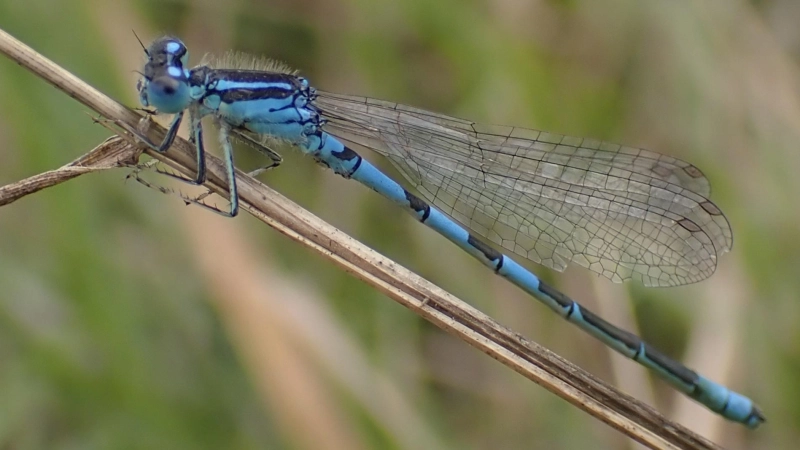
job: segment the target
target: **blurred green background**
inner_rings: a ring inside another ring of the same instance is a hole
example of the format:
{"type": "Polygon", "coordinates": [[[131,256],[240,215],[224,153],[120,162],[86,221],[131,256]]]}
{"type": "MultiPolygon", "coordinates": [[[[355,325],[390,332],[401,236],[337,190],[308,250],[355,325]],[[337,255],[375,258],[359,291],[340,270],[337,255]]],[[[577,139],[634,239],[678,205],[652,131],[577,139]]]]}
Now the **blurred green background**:
{"type": "MultiPolygon", "coordinates": [[[[295,152],[286,154],[284,166],[261,177],[265,182],[347,232],[468,301],[505,324],[652,405],[665,414],[728,448],[794,448],[800,438],[800,151],[799,4],[793,0],[639,2],[631,0],[526,1],[522,0],[195,0],[0,0],[0,27],[128,106],[137,106],[135,82],[144,57],[132,29],[146,42],[166,32],[182,37],[197,64],[204,53],[237,49],[286,61],[322,89],[383,98],[475,120],[595,137],[660,151],[693,162],[709,176],[715,189],[712,198],[731,220],[736,241],[710,280],[677,289],[645,289],[634,284],[614,285],[580,268],[557,274],[531,266],[570,295],[702,373],[756,399],[769,419],[757,432],[721,420],[561,320],[377,195],[331,174],[295,152]]],[[[633,448],[630,440],[411,313],[248,215],[228,221],[131,182],[122,170],[85,176],[26,198],[0,210],[0,449],[221,448],[353,449],[633,448]]],[[[84,107],[6,59],[0,59],[0,185],[57,167],[88,151],[108,135],[84,107]]],[[[263,161],[244,148],[236,154],[239,167],[251,168],[263,161]]]]}

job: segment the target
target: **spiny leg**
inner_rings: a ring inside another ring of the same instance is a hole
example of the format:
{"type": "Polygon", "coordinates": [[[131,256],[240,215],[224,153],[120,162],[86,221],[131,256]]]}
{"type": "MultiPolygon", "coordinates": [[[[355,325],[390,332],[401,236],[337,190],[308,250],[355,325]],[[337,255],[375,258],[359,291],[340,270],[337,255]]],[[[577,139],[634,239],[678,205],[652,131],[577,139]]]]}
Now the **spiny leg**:
{"type": "MultiPolygon", "coordinates": [[[[205,154],[203,140],[202,124],[200,118],[196,117],[190,109],[191,134],[189,140],[195,146],[197,171],[194,179],[187,178],[178,174],[162,171],[159,172],[185,183],[196,185],[201,185],[205,182],[206,176],[205,154]]],[[[175,115],[162,142],[158,145],[154,144],[145,134],[147,125],[149,126],[149,117],[140,121],[140,125],[144,124],[144,130],[135,129],[121,121],[115,121],[118,125],[133,135],[151,149],[160,153],[164,153],[173,144],[184,115],[184,110],[175,115]]]]}
{"type": "MultiPolygon", "coordinates": [[[[278,167],[280,163],[274,161],[266,166],[260,167],[247,173],[247,176],[254,178],[265,172],[274,168],[278,167]]],[[[204,193],[198,196],[191,199],[191,203],[195,203],[200,202],[207,197],[214,193],[211,189],[207,189],[204,193]]],[[[166,173],[159,169],[155,169],[159,173],[166,173]]]]}
{"type": "MultiPolygon", "coordinates": [[[[166,194],[176,194],[187,204],[194,204],[210,211],[226,217],[235,217],[238,213],[238,192],[236,184],[232,148],[230,140],[230,126],[218,120],[220,143],[223,149],[223,159],[229,187],[229,193],[230,211],[225,211],[201,201],[210,194],[210,190],[198,197],[194,198],[188,196],[179,191],[154,184],[142,179],[139,174],[143,169],[152,167],[155,165],[147,163],[137,166],[129,176],[134,178],[142,184],[166,194]]],[[[198,167],[203,168],[202,173],[205,173],[205,156],[202,137],[202,128],[198,119],[193,125],[192,135],[189,141],[195,141],[198,159],[198,167]]],[[[156,167],[156,172],[165,175],[193,184],[197,183],[156,167]]]]}
{"type": "Polygon", "coordinates": [[[205,182],[206,176],[206,167],[205,152],[203,140],[203,131],[201,117],[195,113],[194,109],[190,109],[189,112],[191,127],[191,133],[190,142],[195,145],[196,153],[197,174],[193,184],[201,185],[205,182]]]}
{"type": "MultiPolygon", "coordinates": [[[[233,130],[233,135],[229,134],[229,136],[241,141],[247,145],[255,149],[260,153],[268,157],[271,161],[266,165],[258,168],[247,173],[247,175],[254,178],[267,171],[277,167],[282,163],[282,157],[281,155],[264,144],[241,132],[233,130]]],[[[208,189],[206,192],[194,198],[194,201],[200,201],[213,194],[212,190],[208,189]]]]}
{"type": "Polygon", "coordinates": [[[141,175],[144,171],[151,170],[160,175],[165,175],[172,178],[179,179],[179,175],[171,172],[166,169],[159,167],[160,161],[153,159],[146,162],[129,166],[133,171],[127,175],[126,179],[133,179],[144,186],[167,195],[176,195],[187,205],[194,204],[226,217],[230,217],[230,212],[220,209],[214,205],[205,203],[202,199],[214,192],[208,189],[203,195],[197,197],[193,197],[177,189],[169,187],[144,179],[141,175]]]}
{"type": "Polygon", "coordinates": [[[234,130],[233,137],[258,151],[269,158],[271,162],[265,166],[248,173],[248,175],[254,177],[265,171],[279,166],[282,162],[282,156],[278,153],[245,133],[234,130]]]}
{"type": "Polygon", "coordinates": [[[164,194],[176,194],[185,200],[185,196],[180,192],[162,185],[151,183],[141,177],[139,174],[146,170],[154,170],[156,173],[163,174],[175,177],[175,174],[168,173],[158,167],[159,160],[153,159],[146,162],[131,166],[130,167],[134,170],[126,176],[126,180],[133,178],[134,179],[141,184],[152,189],[157,190],[164,194]]]}
{"type": "MultiPolygon", "coordinates": [[[[235,176],[235,169],[233,157],[233,150],[230,138],[231,127],[225,122],[221,120],[216,120],[219,127],[219,136],[220,144],[223,150],[223,160],[228,182],[229,192],[230,212],[224,215],[231,217],[235,217],[238,213],[238,191],[235,176]]],[[[203,202],[198,203],[202,206],[203,202]]],[[[218,213],[223,214],[217,210],[218,213]]]]}
{"type": "MultiPolygon", "coordinates": [[[[131,166],[133,170],[125,179],[134,179],[141,184],[152,189],[157,190],[165,194],[171,194],[179,196],[187,205],[194,204],[213,211],[226,217],[230,216],[230,211],[224,211],[213,205],[207,204],[203,200],[215,192],[207,188],[205,192],[197,196],[192,197],[178,190],[150,182],[142,178],[140,174],[146,170],[151,170],[158,174],[182,181],[187,182],[191,181],[158,165],[160,161],[153,159],[143,163],[131,166]]],[[[248,176],[255,177],[268,170],[276,167],[280,164],[274,161],[269,164],[247,173],[248,176]]],[[[272,149],[265,148],[277,155],[272,149]]]]}
{"type": "Polygon", "coordinates": [[[140,121],[140,125],[145,124],[144,131],[132,127],[122,121],[116,121],[116,124],[138,138],[142,142],[151,149],[163,154],[173,143],[183,118],[184,111],[181,111],[173,116],[173,119],[168,128],[164,138],[158,146],[150,140],[144,133],[149,125],[150,115],[144,118],[140,121]]]}
{"type": "Polygon", "coordinates": [[[154,183],[149,182],[139,175],[146,170],[154,170],[156,173],[169,176],[173,178],[179,178],[178,176],[158,167],[159,160],[154,159],[144,163],[132,166],[133,170],[125,179],[133,178],[139,183],[151,189],[156,190],[167,195],[175,195],[181,198],[186,205],[195,204],[202,207],[223,215],[229,214],[215,207],[216,206],[206,204],[191,197],[178,190],[154,183]]]}
{"type": "MultiPolygon", "coordinates": [[[[166,194],[173,194],[179,196],[187,205],[194,204],[226,217],[232,217],[231,211],[224,211],[213,205],[207,204],[203,200],[215,192],[210,189],[198,196],[192,197],[180,191],[150,182],[142,178],[139,174],[146,170],[152,170],[159,174],[190,184],[197,184],[192,180],[188,179],[179,174],[158,166],[159,161],[154,159],[131,167],[135,169],[127,176],[127,179],[133,178],[142,185],[166,194]]],[[[249,172],[248,176],[255,177],[266,171],[279,166],[282,161],[280,154],[249,136],[235,131],[234,137],[241,140],[269,157],[271,161],[266,165],[249,172]]],[[[230,127],[224,130],[220,128],[222,133],[220,137],[224,149],[226,141],[230,148],[230,127]]],[[[202,132],[190,135],[190,142],[194,143],[195,139],[202,143],[202,132]]],[[[226,168],[229,160],[232,168],[232,152],[230,158],[226,158],[226,168]]]]}
{"type": "MultiPolygon", "coordinates": [[[[234,217],[238,212],[238,197],[236,193],[235,179],[233,175],[233,159],[228,136],[228,128],[220,130],[220,137],[225,153],[226,170],[232,195],[231,200],[231,210],[227,212],[188,196],[178,191],[148,182],[139,176],[142,170],[153,168],[158,173],[192,185],[202,185],[206,179],[205,154],[201,119],[190,110],[191,133],[188,141],[195,146],[196,154],[197,176],[193,179],[186,178],[182,175],[158,168],[156,160],[135,166],[133,171],[127,178],[133,177],[139,183],[166,194],[174,193],[178,195],[188,204],[195,204],[211,211],[227,217],[234,217]]],[[[123,122],[117,121],[118,125],[139,139],[150,148],[161,153],[165,152],[173,143],[182,119],[184,111],[181,111],[175,115],[164,139],[158,147],[145,135],[146,127],[149,122],[149,117],[140,121],[140,126],[144,123],[144,131],[134,129],[123,122]]]]}

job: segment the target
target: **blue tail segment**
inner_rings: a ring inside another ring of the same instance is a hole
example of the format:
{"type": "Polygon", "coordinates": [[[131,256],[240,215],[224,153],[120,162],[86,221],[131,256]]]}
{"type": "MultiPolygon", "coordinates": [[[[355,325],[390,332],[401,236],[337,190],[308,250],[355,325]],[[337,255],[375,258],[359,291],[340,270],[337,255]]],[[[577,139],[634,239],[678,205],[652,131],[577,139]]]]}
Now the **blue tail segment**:
{"type": "Polygon", "coordinates": [[[515,261],[469,233],[465,228],[405,189],[355,152],[327,133],[322,132],[310,151],[313,157],[343,177],[356,180],[408,210],[420,221],[445,237],[501,276],[505,278],[539,300],[562,317],[571,322],[623,355],[647,367],[685,394],[726,418],[753,428],[766,420],[750,399],[704,377],[658,351],[637,336],[614,326],[547,284],[515,261]]]}
{"type": "Polygon", "coordinates": [[[175,115],[165,139],[157,145],[140,136],[153,150],[164,152],[170,147],[184,113],[188,109],[199,170],[193,183],[201,184],[206,177],[201,118],[211,115],[219,126],[230,195],[230,212],[199,204],[224,215],[235,216],[239,210],[230,134],[234,133],[278,163],[281,158],[246,133],[290,143],[343,177],[360,182],[412,213],[416,218],[569,321],[622,354],[648,368],[682,392],[726,418],[754,428],[766,419],[750,399],[703,377],[643,342],[638,336],[618,328],[583,307],[451,219],[456,218],[482,236],[522,256],[561,271],[571,261],[619,282],[632,277],[652,286],[672,286],[699,281],[713,273],[719,255],[729,250],[733,240],[729,222],[709,199],[710,184],[700,170],[688,163],[649,151],[520,128],[483,125],[406,106],[368,98],[318,92],[305,79],[277,64],[225,60],[236,68],[214,68],[204,65],[187,70],[188,52],[179,39],[164,36],[145,50],[148,59],[138,85],[141,104],[175,115]],[[370,148],[387,157],[433,206],[409,192],[344,144],[342,140],[370,148]]]}

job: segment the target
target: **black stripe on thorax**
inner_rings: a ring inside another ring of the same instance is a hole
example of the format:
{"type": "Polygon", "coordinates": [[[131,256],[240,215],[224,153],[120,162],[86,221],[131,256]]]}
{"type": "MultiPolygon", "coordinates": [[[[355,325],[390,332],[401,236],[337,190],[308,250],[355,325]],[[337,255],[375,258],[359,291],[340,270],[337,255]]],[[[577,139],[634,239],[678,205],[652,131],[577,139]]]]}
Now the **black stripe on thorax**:
{"type": "Polygon", "coordinates": [[[248,84],[272,84],[272,86],[260,87],[240,87],[224,89],[210,89],[205,95],[218,95],[223,103],[229,103],[267,99],[286,99],[297,93],[301,87],[297,77],[290,74],[271,72],[236,70],[214,70],[208,72],[207,85],[214,86],[221,82],[228,82],[248,84]]]}
{"type": "Polygon", "coordinates": [[[292,89],[286,89],[273,87],[267,88],[259,88],[255,89],[241,88],[237,88],[222,90],[210,90],[206,95],[219,95],[222,102],[230,104],[230,103],[268,99],[284,99],[293,96],[296,91],[292,89]]]}

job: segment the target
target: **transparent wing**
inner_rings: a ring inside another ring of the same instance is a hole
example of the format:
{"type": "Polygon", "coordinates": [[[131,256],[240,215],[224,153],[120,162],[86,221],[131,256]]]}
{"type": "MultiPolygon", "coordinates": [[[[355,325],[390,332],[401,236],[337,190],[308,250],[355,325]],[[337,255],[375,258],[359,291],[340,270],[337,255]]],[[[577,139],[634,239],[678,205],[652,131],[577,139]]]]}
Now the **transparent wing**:
{"type": "Polygon", "coordinates": [[[509,251],[561,272],[571,261],[617,282],[633,277],[648,286],[675,286],[703,280],[715,271],[717,257],[732,247],[730,224],[718,208],[706,198],[710,193],[709,183],[701,171],[689,163],[653,152],[592,140],[563,136],[522,128],[483,125],[398,104],[367,98],[320,92],[315,102],[327,122],[324,129],[345,141],[371,149],[387,157],[424,198],[470,230],[509,251]]]}

